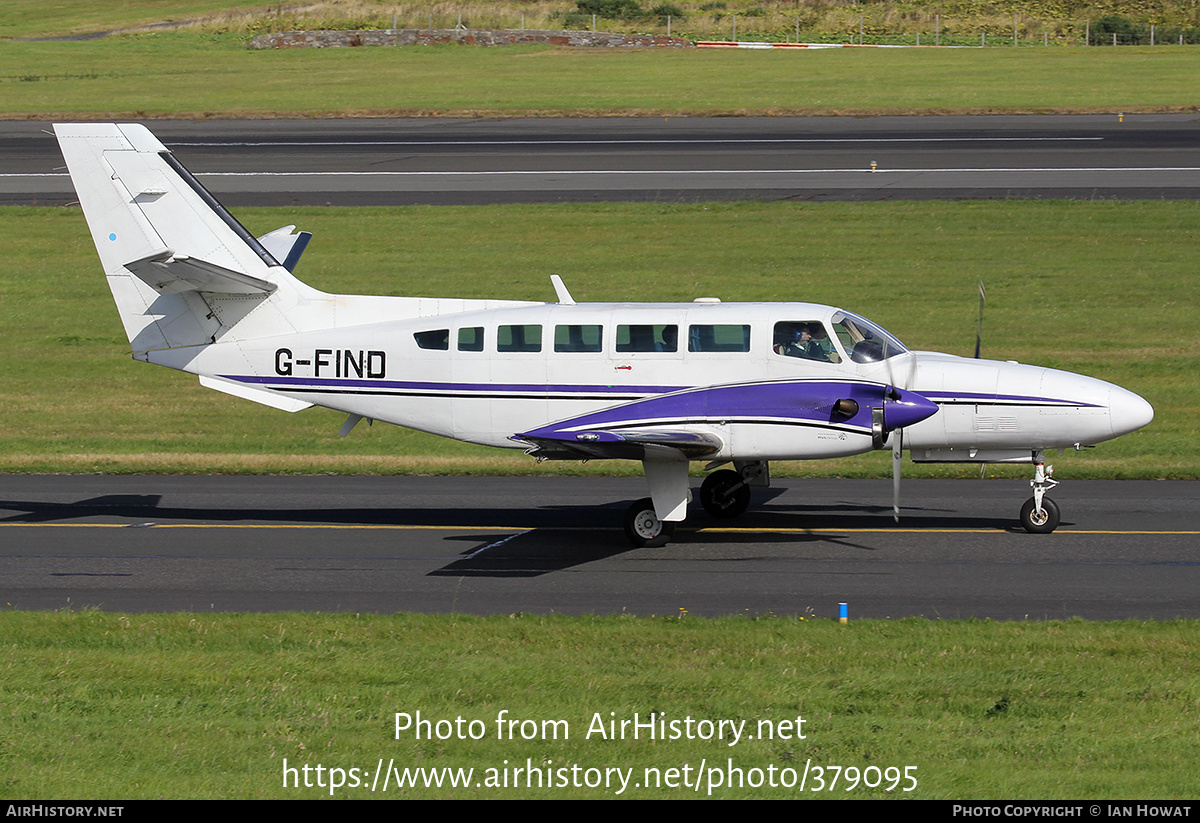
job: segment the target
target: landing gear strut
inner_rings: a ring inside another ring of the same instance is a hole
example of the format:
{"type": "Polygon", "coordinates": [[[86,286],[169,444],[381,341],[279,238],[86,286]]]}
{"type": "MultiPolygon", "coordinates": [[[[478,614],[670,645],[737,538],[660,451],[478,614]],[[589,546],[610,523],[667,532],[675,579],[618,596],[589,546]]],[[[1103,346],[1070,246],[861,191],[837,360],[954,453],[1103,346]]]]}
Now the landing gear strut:
{"type": "Polygon", "coordinates": [[[1038,452],[1034,454],[1035,476],[1030,482],[1033,489],[1033,496],[1023,504],[1020,513],[1021,523],[1027,532],[1042,534],[1054,532],[1060,522],[1060,509],[1053,500],[1045,495],[1047,491],[1059,483],[1052,478],[1053,467],[1045,467],[1043,454],[1038,452]]]}

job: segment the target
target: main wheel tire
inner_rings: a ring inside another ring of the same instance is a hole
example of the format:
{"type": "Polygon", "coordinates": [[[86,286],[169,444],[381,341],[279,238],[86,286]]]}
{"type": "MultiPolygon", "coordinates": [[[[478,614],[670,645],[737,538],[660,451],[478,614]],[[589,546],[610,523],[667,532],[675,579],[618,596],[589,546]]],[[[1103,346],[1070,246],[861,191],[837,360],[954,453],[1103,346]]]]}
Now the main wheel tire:
{"type": "Polygon", "coordinates": [[[703,507],[711,516],[719,518],[736,518],[747,510],[751,501],[751,488],[744,483],[740,473],[727,469],[712,473],[704,480],[700,489],[700,500],[703,507]]]}
{"type": "Polygon", "coordinates": [[[673,533],[675,522],[659,520],[651,498],[644,498],[633,503],[626,512],[624,523],[625,534],[633,545],[639,548],[664,546],[668,543],[673,533]]]}
{"type": "Polygon", "coordinates": [[[1020,512],[1020,519],[1023,526],[1028,533],[1044,534],[1053,532],[1060,523],[1060,509],[1051,498],[1043,496],[1042,501],[1042,511],[1037,511],[1035,499],[1031,497],[1023,505],[1020,512]]]}

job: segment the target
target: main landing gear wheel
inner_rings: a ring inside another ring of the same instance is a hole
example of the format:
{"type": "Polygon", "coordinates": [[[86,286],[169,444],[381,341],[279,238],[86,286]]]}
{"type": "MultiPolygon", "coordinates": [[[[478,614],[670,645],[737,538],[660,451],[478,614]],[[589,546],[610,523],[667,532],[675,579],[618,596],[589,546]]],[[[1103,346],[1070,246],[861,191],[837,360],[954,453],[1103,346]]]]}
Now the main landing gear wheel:
{"type": "Polygon", "coordinates": [[[739,472],[727,469],[712,473],[704,480],[700,489],[700,500],[703,507],[712,517],[723,518],[732,518],[740,516],[748,509],[751,501],[751,489],[744,481],[739,472]]]}
{"type": "Polygon", "coordinates": [[[633,503],[626,512],[624,523],[626,536],[635,547],[661,547],[668,543],[673,533],[675,522],[661,521],[657,515],[651,498],[643,498],[633,503]]]}
{"type": "Polygon", "coordinates": [[[1020,512],[1020,518],[1022,525],[1027,532],[1041,534],[1052,533],[1060,523],[1060,510],[1056,503],[1049,497],[1042,497],[1042,509],[1038,510],[1035,498],[1030,497],[1023,505],[1020,512]]]}

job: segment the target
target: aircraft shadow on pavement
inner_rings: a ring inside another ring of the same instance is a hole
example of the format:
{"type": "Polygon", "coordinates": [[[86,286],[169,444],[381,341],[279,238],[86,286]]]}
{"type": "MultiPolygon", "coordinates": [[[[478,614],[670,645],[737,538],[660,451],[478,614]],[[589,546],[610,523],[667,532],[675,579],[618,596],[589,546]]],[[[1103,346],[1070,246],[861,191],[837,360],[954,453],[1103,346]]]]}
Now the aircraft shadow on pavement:
{"type": "MultiPolygon", "coordinates": [[[[535,577],[625,555],[660,559],[665,555],[688,561],[696,560],[688,554],[689,546],[749,546],[765,542],[761,534],[705,533],[685,528],[676,532],[676,540],[669,546],[657,549],[633,547],[626,542],[618,528],[609,527],[590,530],[543,528],[522,532],[482,535],[453,535],[444,539],[470,543],[471,547],[457,560],[431,572],[428,576],[535,577]]],[[[781,533],[770,536],[771,544],[798,544],[828,541],[830,537],[801,533],[781,533]]],[[[750,558],[740,557],[709,558],[715,562],[741,562],[750,558]]]]}
{"type": "Polygon", "coordinates": [[[155,494],[102,495],[68,503],[31,500],[0,500],[0,512],[11,512],[10,516],[0,516],[0,523],[47,523],[95,520],[140,522],[150,520],[166,523],[277,523],[281,525],[349,525],[474,527],[485,526],[505,527],[518,517],[517,528],[584,525],[602,528],[611,526],[614,513],[627,503],[558,507],[532,507],[525,511],[515,511],[510,508],[463,507],[427,508],[382,507],[374,508],[237,508],[160,506],[161,496],[155,494]]]}
{"type": "MultiPolygon", "coordinates": [[[[870,552],[880,550],[839,531],[888,529],[893,526],[890,505],[837,501],[810,501],[798,506],[773,502],[778,496],[772,491],[756,493],[756,506],[737,520],[713,519],[697,507],[677,530],[673,544],[663,549],[633,549],[623,538],[619,523],[628,501],[580,505],[544,505],[517,512],[507,508],[338,508],[316,509],[272,508],[162,507],[160,494],[105,495],[66,503],[31,500],[0,500],[0,511],[10,512],[0,523],[64,523],[129,521],[123,525],[136,526],[163,523],[227,523],[345,525],[466,527],[495,526],[497,531],[450,535],[444,539],[470,545],[460,558],[428,574],[434,576],[533,577],[561,571],[630,553],[675,552],[685,557],[689,547],[698,548],[771,546],[798,547],[815,543],[836,543],[842,547],[870,552]]],[[[900,529],[930,529],[1013,530],[1016,526],[1014,519],[959,515],[950,510],[915,507],[903,511],[900,529]]],[[[736,562],[747,557],[707,558],[717,562],[736,562]]]]}
{"type": "Polygon", "coordinates": [[[616,529],[570,530],[546,528],[521,532],[487,535],[457,535],[446,537],[447,541],[462,541],[472,545],[461,558],[431,572],[428,576],[535,577],[638,551],[627,543],[616,529]]]}
{"type": "MultiPolygon", "coordinates": [[[[673,544],[659,549],[633,547],[628,545],[617,527],[584,532],[547,528],[515,533],[487,535],[454,535],[445,540],[470,542],[472,546],[460,559],[430,572],[428,576],[517,577],[537,577],[624,555],[661,559],[664,553],[689,563],[696,560],[688,548],[757,546],[765,542],[763,534],[705,532],[694,529],[680,529],[673,544]]],[[[773,546],[836,542],[843,546],[870,551],[871,547],[856,544],[834,536],[780,532],[767,538],[773,546]]],[[[743,555],[706,558],[713,563],[737,563],[758,558],[743,555]]]]}
{"type": "MultiPolygon", "coordinates": [[[[470,544],[460,558],[427,574],[431,576],[478,577],[536,577],[622,556],[660,559],[667,555],[685,562],[739,563],[762,558],[763,553],[745,554],[740,549],[768,548],[769,553],[817,544],[834,544],[841,548],[870,553],[880,552],[881,548],[856,539],[854,532],[860,529],[885,530],[892,525],[890,506],[887,519],[861,511],[834,518],[823,517],[807,532],[797,516],[754,517],[752,513],[738,520],[737,526],[699,514],[677,529],[672,543],[662,548],[634,548],[626,543],[619,528],[610,525],[586,529],[545,527],[516,532],[446,536],[445,540],[470,544]],[[697,558],[694,549],[729,549],[735,553],[697,558]]],[[[903,521],[907,529],[967,529],[992,532],[1016,529],[1015,525],[986,518],[954,518],[914,515],[903,521]]]]}

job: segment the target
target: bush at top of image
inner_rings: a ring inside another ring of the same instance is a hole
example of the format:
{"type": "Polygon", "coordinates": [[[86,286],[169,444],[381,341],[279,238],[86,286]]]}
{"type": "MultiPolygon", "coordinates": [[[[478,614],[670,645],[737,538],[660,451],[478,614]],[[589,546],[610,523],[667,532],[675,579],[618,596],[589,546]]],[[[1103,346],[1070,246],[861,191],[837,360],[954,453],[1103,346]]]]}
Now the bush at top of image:
{"type": "Polygon", "coordinates": [[[1123,16],[1114,14],[1102,17],[1097,21],[1093,30],[1096,35],[1109,35],[1116,34],[1119,42],[1133,42],[1135,36],[1134,27],[1130,20],[1123,16]]]}
{"type": "Polygon", "coordinates": [[[645,12],[636,0],[577,0],[577,7],[580,12],[608,19],[636,19],[646,16],[645,12]]]}
{"type": "Polygon", "coordinates": [[[675,20],[683,20],[686,16],[684,10],[674,3],[662,3],[653,7],[651,14],[661,21],[665,21],[669,17],[675,20]]]}

